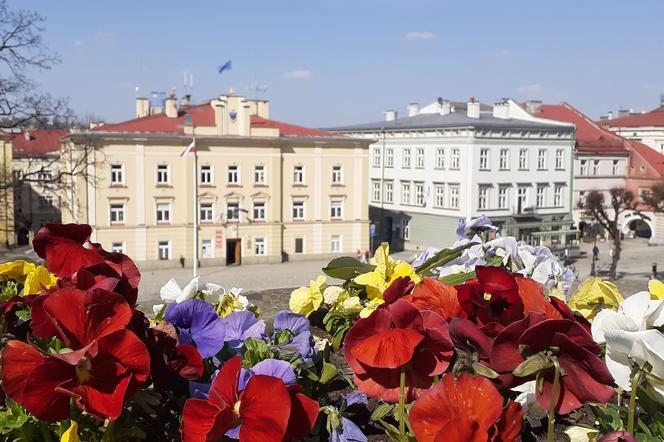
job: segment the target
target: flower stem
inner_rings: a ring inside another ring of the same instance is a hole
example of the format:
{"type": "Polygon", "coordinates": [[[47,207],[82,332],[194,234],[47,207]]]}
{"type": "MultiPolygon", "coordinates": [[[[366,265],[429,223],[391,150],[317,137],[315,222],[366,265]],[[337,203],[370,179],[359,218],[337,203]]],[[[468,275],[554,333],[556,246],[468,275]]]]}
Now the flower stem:
{"type": "Polygon", "coordinates": [[[554,356],[553,360],[554,368],[554,378],[552,387],[551,392],[551,396],[548,414],[547,442],[553,442],[554,435],[555,415],[555,411],[559,387],[560,379],[560,368],[558,360],[554,356]]]}
{"type": "Polygon", "coordinates": [[[405,411],[405,393],[406,369],[405,364],[401,369],[400,375],[399,398],[399,412],[400,416],[399,423],[399,431],[402,436],[405,436],[405,418],[406,420],[405,411]]]}
{"type": "Polygon", "coordinates": [[[637,388],[640,381],[641,373],[638,369],[634,375],[633,374],[631,385],[631,390],[629,403],[627,431],[632,434],[634,433],[636,402],[637,388]]]}

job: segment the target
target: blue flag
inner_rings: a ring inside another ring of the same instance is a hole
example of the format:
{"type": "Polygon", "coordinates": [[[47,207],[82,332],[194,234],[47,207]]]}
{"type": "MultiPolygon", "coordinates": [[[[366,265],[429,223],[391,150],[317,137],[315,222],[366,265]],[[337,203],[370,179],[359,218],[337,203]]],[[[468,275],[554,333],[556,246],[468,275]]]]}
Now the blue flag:
{"type": "Polygon", "coordinates": [[[229,60],[222,65],[218,66],[217,70],[219,74],[221,74],[226,70],[231,70],[231,60],[229,60]]]}

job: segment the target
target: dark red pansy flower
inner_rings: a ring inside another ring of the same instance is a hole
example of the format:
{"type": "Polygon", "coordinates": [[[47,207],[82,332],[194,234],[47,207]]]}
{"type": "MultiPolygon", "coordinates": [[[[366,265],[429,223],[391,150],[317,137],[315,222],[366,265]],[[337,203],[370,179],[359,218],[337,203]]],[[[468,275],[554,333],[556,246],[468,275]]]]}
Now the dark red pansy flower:
{"type": "Polygon", "coordinates": [[[300,392],[304,390],[302,386],[295,384],[287,387],[290,397],[291,408],[288,425],[284,437],[285,440],[296,440],[303,439],[308,436],[316,421],[320,407],[318,403],[300,392]]]}
{"type": "Polygon", "coordinates": [[[0,311],[2,315],[2,321],[6,332],[21,340],[25,339],[30,331],[30,321],[21,320],[17,315],[17,312],[26,306],[29,308],[38,295],[15,296],[16,295],[6,300],[0,300],[0,311]]]}
{"type": "Polygon", "coordinates": [[[121,268],[110,264],[108,262],[80,268],[76,273],[72,282],[78,289],[87,290],[95,287],[99,287],[122,295],[131,307],[135,306],[138,295],[138,284],[132,285],[127,275],[121,272],[121,268]]]}
{"type": "Polygon", "coordinates": [[[477,278],[455,287],[460,304],[469,319],[481,326],[493,323],[505,326],[523,317],[524,305],[519,293],[519,287],[514,277],[508,271],[501,267],[477,266],[475,270],[477,278]]]}
{"type": "MultiPolygon", "coordinates": [[[[556,407],[557,414],[566,414],[580,407],[586,402],[593,401],[605,403],[613,396],[613,378],[604,363],[599,357],[600,348],[581,324],[569,319],[545,319],[544,315],[537,313],[530,313],[527,317],[508,326],[495,338],[491,353],[490,366],[497,372],[509,374],[530,356],[541,354],[557,358],[563,373],[560,378],[556,407]]],[[[554,376],[554,369],[551,367],[542,369],[539,374],[543,381],[542,391],[537,390],[537,400],[545,410],[549,407],[554,376]]],[[[516,376],[512,385],[517,382],[516,376]]]]}
{"type": "Polygon", "coordinates": [[[478,361],[487,361],[489,360],[493,339],[484,334],[480,328],[472,322],[468,320],[459,318],[454,318],[449,324],[449,334],[456,349],[469,354],[475,354],[478,361]]]}
{"type": "Polygon", "coordinates": [[[239,438],[243,441],[281,441],[286,437],[288,429],[292,426],[293,435],[308,434],[313,424],[311,417],[318,413],[318,404],[295,390],[290,392],[280,378],[264,375],[253,375],[242,392],[238,392],[238,384],[241,367],[241,356],[236,356],[225,362],[211,386],[207,400],[197,399],[188,399],[184,407],[181,431],[184,442],[213,441],[222,440],[227,431],[240,425],[239,438]]]}
{"type": "Polygon", "coordinates": [[[441,441],[454,442],[519,441],[524,414],[519,404],[511,403],[503,410],[503,398],[491,381],[481,376],[473,376],[464,372],[456,381],[453,374],[447,373],[441,381],[426,392],[417,400],[410,412],[409,419],[418,442],[441,441]]]}
{"type": "Polygon", "coordinates": [[[437,314],[431,311],[419,311],[414,305],[401,298],[386,308],[376,310],[367,318],[359,319],[348,332],[344,341],[344,357],[354,372],[355,381],[360,391],[388,402],[398,402],[399,394],[400,374],[403,367],[406,372],[406,400],[411,401],[432,384],[433,376],[441,374],[447,369],[453,354],[453,347],[449,334],[447,322],[437,314]]]}
{"type": "Polygon", "coordinates": [[[562,300],[552,296],[549,300],[551,304],[560,314],[562,318],[566,319],[570,319],[575,321],[581,325],[588,333],[592,335],[591,327],[591,323],[581,314],[577,312],[572,311],[568,304],[562,300]]]}
{"type": "Polygon", "coordinates": [[[54,421],[65,419],[70,415],[69,401],[73,396],[79,408],[102,419],[115,419],[121,414],[123,401],[137,389],[149,376],[150,361],[146,347],[133,333],[125,329],[132,311],[120,295],[100,290],[88,292],[65,288],[39,297],[33,304],[33,309],[42,325],[41,331],[49,329],[73,351],[60,354],[46,354],[34,346],[18,341],[10,341],[2,353],[2,379],[5,393],[41,420],[54,421]]]}
{"type": "Polygon", "coordinates": [[[409,276],[401,276],[397,278],[387,287],[383,293],[383,299],[386,305],[392,304],[397,300],[408,295],[412,291],[415,286],[415,284],[409,276]]]}
{"type": "Polygon", "coordinates": [[[172,390],[187,391],[187,380],[199,380],[203,374],[204,368],[203,360],[198,351],[193,345],[185,344],[178,344],[177,335],[173,326],[164,323],[159,325],[163,329],[149,328],[146,332],[144,342],[150,354],[151,368],[151,377],[156,391],[172,390]],[[164,330],[169,325],[172,331],[164,330]]]}
{"type": "Polygon", "coordinates": [[[436,313],[448,322],[453,318],[463,318],[467,317],[465,311],[461,308],[455,287],[450,285],[444,284],[432,278],[425,278],[418,284],[415,287],[412,294],[404,298],[413,304],[420,310],[429,310],[436,313]]]}
{"type": "Polygon", "coordinates": [[[81,267],[102,263],[104,259],[95,248],[91,247],[90,238],[92,231],[90,225],[78,224],[47,224],[36,233],[33,242],[33,247],[38,256],[47,261],[49,271],[60,277],[71,276],[81,267]]]}

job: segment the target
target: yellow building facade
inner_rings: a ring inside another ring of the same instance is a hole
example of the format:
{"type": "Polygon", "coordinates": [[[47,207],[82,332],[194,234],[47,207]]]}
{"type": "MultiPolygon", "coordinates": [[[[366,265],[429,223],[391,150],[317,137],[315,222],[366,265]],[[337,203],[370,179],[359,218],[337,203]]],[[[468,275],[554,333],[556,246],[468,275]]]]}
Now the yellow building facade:
{"type": "Polygon", "coordinates": [[[14,223],[13,160],[13,148],[10,135],[4,133],[0,135],[0,239],[0,248],[6,248],[13,247],[16,243],[16,239],[14,223]]]}
{"type": "Polygon", "coordinates": [[[230,94],[195,106],[168,97],[160,108],[144,99],[137,99],[137,118],[123,123],[102,125],[86,131],[74,132],[62,138],[61,167],[66,168],[81,155],[93,156],[88,162],[91,173],[86,178],[76,177],[62,209],[63,222],[88,223],[94,227],[94,239],[107,249],[124,252],[147,268],[192,264],[194,245],[193,217],[198,216],[199,230],[198,250],[202,266],[274,262],[331,257],[369,248],[368,193],[368,141],[340,137],[330,133],[270,120],[268,102],[251,100],[230,94]],[[194,138],[196,155],[180,156],[194,138]],[[194,201],[195,182],[197,186],[197,205],[194,201]]]}

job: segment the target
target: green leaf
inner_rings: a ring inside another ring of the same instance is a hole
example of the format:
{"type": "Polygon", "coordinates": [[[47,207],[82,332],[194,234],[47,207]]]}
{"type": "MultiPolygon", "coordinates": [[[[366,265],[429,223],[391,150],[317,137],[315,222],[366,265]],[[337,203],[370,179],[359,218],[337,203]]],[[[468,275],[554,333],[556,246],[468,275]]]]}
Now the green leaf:
{"type": "Polygon", "coordinates": [[[431,270],[437,267],[439,267],[461,256],[462,252],[466,249],[477,244],[478,243],[469,243],[453,249],[445,249],[441,250],[418,267],[416,271],[419,276],[431,276],[432,274],[431,270]]]}
{"type": "Polygon", "coordinates": [[[439,281],[445,284],[452,285],[457,285],[462,284],[476,277],[476,273],[474,272],[460,273],[447,275],[443,277],[439,278],[439,281]]]}
{"type": "Polygon", "coordinates": [[[395,408],[393,404],[383,403],[374,409],[370,419],[376,421],[381,419],[387,415],[392,412],[393,408],[395,408]]]}
{"type": "Polygon", "coordinates": [[[343,280],[349,280],[360,274],[370,272],[374,270],[375,266],[363,263],[353,257],[344,257],[336,258],[329,262],[327,266],[321,270],[328,276],[343,280]]]}
{"type": "Polygon", "coordinates": [[[495,379],[499,377],[499,374],[488,367],[484,365],[477,363],[473,363],[472,366],[473,369],[476,374],[483,376],[490,379],[495,379]]]}
{"type": "Polygon", "coordinates": [[[606,404],[592,403],[590,407],[598,422],[600,427],[601,433],[606,433],[620,430],[624,428],[620,410],[617,405],[610,403],[606,404]]]}
{"type": "Polygon", "coordinates": [[[534,355],[529,357],[513,370],[513,375],[519,377],[526,377],[542,371],[553,366],[553,365],[550,359],[541,353],[538,353],[534,355]]]}
{"type": "Polygon", "coordinates": [[[326,384],[334,378],[337,374],[337,368],[332,364],[327,362],[323,362],[323,367],[319,382],[322,384],[326,384]]]}

